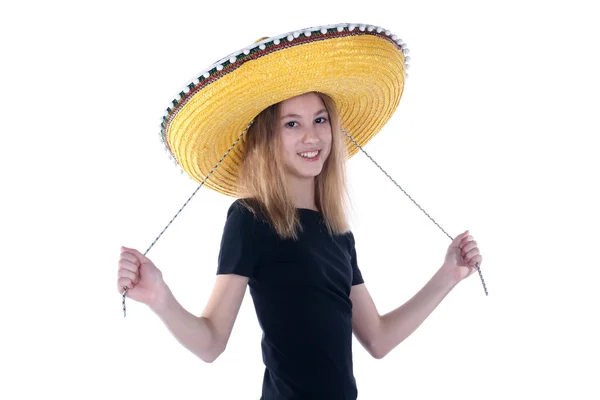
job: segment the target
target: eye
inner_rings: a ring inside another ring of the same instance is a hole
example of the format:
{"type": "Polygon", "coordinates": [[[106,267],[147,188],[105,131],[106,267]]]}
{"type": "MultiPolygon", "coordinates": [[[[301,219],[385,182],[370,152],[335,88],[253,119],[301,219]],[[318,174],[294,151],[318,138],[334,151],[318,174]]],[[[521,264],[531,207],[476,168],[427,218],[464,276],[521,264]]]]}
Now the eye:
{"type": "Polygon", "coordinates": [[[315,122],[319,124],[325,123],[328,120],[324,117],[320,117],[316,119],[315,122]]]}
{"type": "Polygon", "coordinates": [[[285,124],[286,127],[292,128],[296,126],[297,122],[295,121],[290,121],[285,124]]]}

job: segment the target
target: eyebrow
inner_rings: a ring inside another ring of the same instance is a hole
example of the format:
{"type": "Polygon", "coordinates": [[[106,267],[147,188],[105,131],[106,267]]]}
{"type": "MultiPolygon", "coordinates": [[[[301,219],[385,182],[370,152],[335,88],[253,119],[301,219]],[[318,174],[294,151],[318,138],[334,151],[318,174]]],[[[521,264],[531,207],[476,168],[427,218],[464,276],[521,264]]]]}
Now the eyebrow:
{"type": "MultiPolygon", "coordinates": [[[[301,116],[297,114],[286,114],[286,115],[281,117],[281,119],[288,118],[288,117],[301,118],[301,116]]],[[[322,114],[327,112],[327,109],[324,108],[315,113],[315,116],[322,114]]]]}

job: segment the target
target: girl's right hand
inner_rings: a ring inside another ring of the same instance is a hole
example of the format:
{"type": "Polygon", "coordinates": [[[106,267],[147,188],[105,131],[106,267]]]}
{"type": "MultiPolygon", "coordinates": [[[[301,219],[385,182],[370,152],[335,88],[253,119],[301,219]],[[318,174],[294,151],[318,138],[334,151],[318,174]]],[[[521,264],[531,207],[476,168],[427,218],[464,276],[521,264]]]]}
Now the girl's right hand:
{"type": "Polygon", "coordinates": [[[143,255],[137,250],[125,247],[121,247],[121,253],[118,265],[118,290],[121,295],[124,290],[124,286],[127,286],[127,292],[125,296],[147,305],[152,308],[159,302],[168,290],[164,281],[160,270],[154,265],[152,261],[143,255]]]}

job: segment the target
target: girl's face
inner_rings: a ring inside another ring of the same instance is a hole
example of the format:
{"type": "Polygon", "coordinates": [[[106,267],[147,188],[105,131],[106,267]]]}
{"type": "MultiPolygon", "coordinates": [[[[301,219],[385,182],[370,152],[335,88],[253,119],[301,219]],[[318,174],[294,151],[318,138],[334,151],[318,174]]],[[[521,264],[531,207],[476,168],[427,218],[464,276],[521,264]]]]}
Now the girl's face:
{"type": "Polygon", "coordinates": [[[283,101],[280,106],[280,118],[278,128],[278,133],[281,138],[283,158],[286,171],[292,177],[298,179],[314,179],[321,171],[331,149],[332,133],[327,110],[321,98],[316,93],[308,93],[283,101]]]}

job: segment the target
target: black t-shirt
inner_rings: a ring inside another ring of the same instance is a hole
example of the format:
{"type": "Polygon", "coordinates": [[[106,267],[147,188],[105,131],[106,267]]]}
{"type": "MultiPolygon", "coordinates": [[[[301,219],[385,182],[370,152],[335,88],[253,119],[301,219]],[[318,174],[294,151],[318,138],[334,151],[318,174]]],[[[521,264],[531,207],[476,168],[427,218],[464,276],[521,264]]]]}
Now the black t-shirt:
{"type": "Polygon", "coordinates": [[[364,283],[358,266],[352,232],[341,235],[330,235],[319,212],[307,209],[298,209],[301,223],[304,229],[297,241],[280,239],[268,223],[256,216],[237,199],[229,209],[221,243],[217,274],[236,274],[249,277],[249,286],[260,326],[263,330],[262,347],[265,370],[261,400],[305,399],[352,400],[357,399],[357,389],[353,371],[352,348],[352,303],[349,297],[351,286],[364,283]]]}

